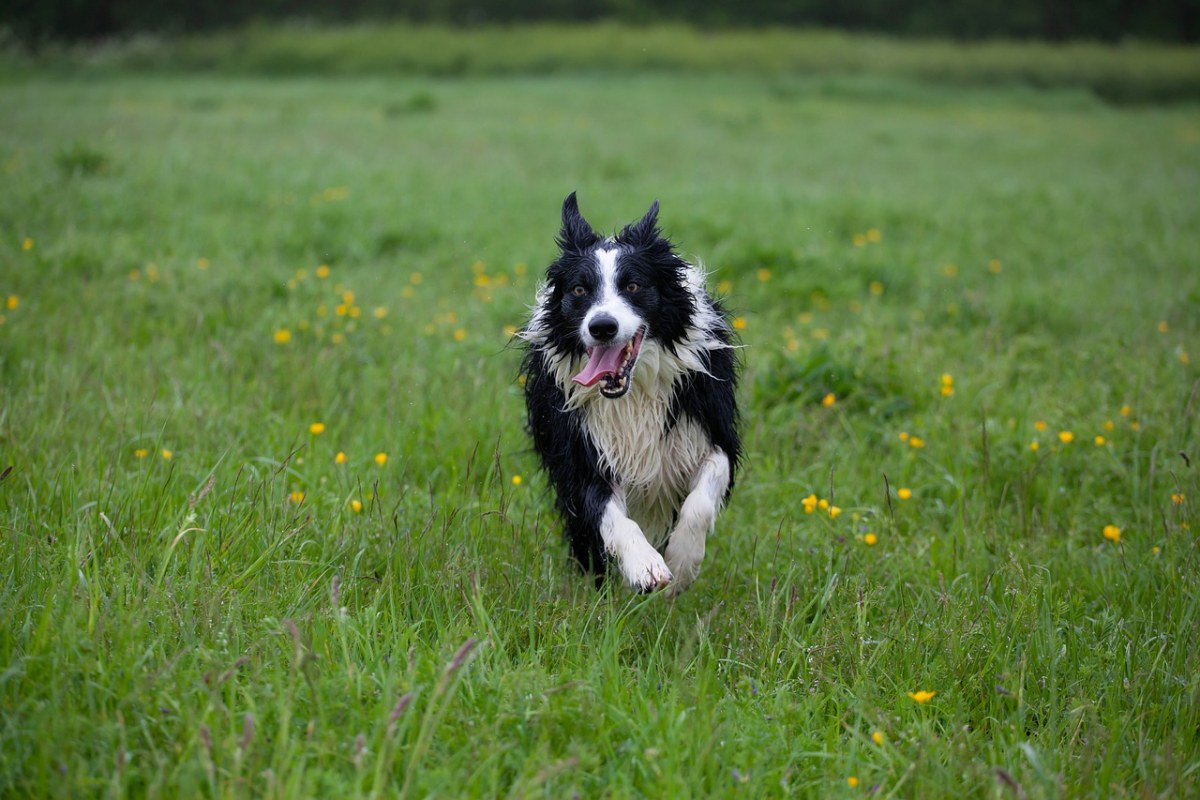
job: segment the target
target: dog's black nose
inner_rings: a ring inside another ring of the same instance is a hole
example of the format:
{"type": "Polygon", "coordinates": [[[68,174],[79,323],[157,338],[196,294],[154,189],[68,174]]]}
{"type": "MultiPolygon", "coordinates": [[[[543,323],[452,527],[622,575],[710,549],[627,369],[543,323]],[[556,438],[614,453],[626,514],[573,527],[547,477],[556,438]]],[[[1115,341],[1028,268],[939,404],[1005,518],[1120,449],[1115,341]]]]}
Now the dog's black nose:
{"type": "Polygon", "coordinates": [[[601,342],[607,342],[615,337],[619,329],[619,324],[615,318],[606,314],[599,314],[588,323],[588,330],[592,337],[601,342]]]}

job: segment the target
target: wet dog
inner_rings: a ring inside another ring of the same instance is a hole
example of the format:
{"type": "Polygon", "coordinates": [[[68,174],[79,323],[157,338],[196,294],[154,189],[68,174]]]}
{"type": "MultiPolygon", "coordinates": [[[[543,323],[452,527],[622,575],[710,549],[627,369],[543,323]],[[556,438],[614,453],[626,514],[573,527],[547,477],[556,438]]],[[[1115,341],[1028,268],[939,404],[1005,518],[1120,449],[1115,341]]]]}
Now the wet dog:
{"type": "Polygon", "coordinates": [[[736,390],[738,366],[731,328],[723,307],[706,292],[703,271],[685,261],[659,229],[657,201],[643,217],[609,238],[597,234],[581,215],[574,192],[563,203],[558,257],[548,268],[529,322],[518,334],[527,347],[523,365],[530,437],[553,486],[572,553],[584,568],[602,576],[613,566],[636,591],[685,589],[700,572],[707,537],[731,489],[740,454],[736,390]]]}

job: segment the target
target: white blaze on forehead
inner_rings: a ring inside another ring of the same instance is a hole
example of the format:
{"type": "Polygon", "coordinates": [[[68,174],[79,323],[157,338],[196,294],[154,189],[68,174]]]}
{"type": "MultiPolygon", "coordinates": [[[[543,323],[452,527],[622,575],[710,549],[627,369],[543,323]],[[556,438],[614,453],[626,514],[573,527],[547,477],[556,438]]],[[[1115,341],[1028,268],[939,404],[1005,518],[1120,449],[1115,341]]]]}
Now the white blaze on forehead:
{"type": "Polygon", "coordinates": [[[585,316],[582,324],[581,337],[585,344],[592,347],[601,344],[592,337],[588,327],[594,318],[602,314],[613,317],[618,322],[618,332],[612,342],[623,343],[631,339],[645,322],[620,294],[617,280],[618,260],[621,252],[619,247],[612,248],[598,248],[592,252],[599,272],[600,283],[594,303],[585,316]]]}
{"type": "Polygon", "coordinates": [[[606,295],[611,291],[615,291],[617,266],[617,258],[620,254],[619,247],[609,249],[597,249],[594,254],[601,273],[602,285],[602,291],[606,295]]]}

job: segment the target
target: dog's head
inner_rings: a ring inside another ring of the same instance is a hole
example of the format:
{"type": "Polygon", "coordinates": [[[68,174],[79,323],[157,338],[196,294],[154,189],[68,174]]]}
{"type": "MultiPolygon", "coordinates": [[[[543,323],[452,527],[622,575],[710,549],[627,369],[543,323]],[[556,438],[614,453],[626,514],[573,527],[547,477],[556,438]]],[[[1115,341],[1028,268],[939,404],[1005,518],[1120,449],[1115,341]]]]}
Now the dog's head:
{"type": "Polygon", "coordinates": [[[575,357],[586,357],[586,363],[573,380],[584,386],[599,385],[600,395],[611,399],[620,398],[630,389],[635,368],[645,347],[661,347],[672,351],[685,336],[695,305],[688,287],[687,266],[661,232],[656,221],[659,208],[657,200],[639,221],[629,224],[613,237],[601,237],[581,215],[574,192],[563,201],[562,226],[558,239],[560,254],[547,271],[547,283],[535,315],[540,316],[548,344],[575,357]]]}

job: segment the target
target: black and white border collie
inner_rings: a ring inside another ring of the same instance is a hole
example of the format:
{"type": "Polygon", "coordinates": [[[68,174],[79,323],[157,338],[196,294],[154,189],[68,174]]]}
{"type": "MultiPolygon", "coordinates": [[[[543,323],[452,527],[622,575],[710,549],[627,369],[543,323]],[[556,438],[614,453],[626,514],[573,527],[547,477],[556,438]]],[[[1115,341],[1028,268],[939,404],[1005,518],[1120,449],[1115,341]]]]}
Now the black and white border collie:
{"type": "Polygon", "coordinates": [[[598,235],[580,214],[574,192],[563,202],[559,257],[549,267],[528,324],[517,334],[528,344],[523,366],[529,432],[554,489],[572,553],[584,568],[602,576],[613,563],[633,589],[645,592],[669,586],[673,593],[687,587],[699,574],[707,536],[732,486],[740,451],[735,393],[738,367],[731,329],[722,306],[705,292],[703,271],[683,260],[659,230],[657,201],[642,219],[608,238],[598,235]]]}

